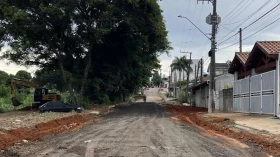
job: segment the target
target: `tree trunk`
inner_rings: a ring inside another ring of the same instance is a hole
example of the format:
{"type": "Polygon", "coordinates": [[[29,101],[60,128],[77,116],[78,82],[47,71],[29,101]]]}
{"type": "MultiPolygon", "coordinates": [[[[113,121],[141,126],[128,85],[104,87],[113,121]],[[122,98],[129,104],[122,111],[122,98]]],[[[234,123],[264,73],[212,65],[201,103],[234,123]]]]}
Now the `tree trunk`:
{"type": "Polygon", "coordinates": [[[58,55],[59,61],[59,65],[62,75],[64,81],[67,86],[70,93],[70,96],[73,104],[76,105],[77,105],[77,100],[72,87],[71,83],[68,82],[66,77],[65,72],[63,65],[62,59],[59,53],[58,55]]]}
{"type": "Polygon", "coordinates": [[[189,83],[189,76],[190,74],[188,69],[187,74],[187,89],[188,91],[189,83]]]}
{"type": "Polygon", "coordinates": [[[181,75],[182,71],[179,71],[179,81],[181,81],[181,75]]]}
{"type": "Polygon", "coordinates": [[[80,92],[79,98],[79,102],[80,104],[83,103],[83,97],[85,85],[88,77],[88,72],[91,65],[92,57],[91,59],[92,55],[92,46],[91,46],[86,57],[87,57],[86,68],[85,66],[84,75],[82,81],[80,92]]]}

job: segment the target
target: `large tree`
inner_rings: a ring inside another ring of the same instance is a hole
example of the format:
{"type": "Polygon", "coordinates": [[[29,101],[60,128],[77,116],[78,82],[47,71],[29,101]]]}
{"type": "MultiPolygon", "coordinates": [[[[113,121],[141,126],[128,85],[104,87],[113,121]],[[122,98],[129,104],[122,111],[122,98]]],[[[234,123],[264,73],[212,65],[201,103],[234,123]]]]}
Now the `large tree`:
{"type": "Polygon", "coordinates": [[[24,70],[20,70],[16,73],[15,77],[21,79],[30,80],[32,77],[30,73],[24,70]]]}
{"type": "Polygon", "coordinates": [[[162,79],[158,72],[159,71],[155,71],[153,75],[152,80],[153,85],[158,86],[159,87],[162,81],[162,79]]]}
{"type": "Polygon", "coordinates": [[[7,82],[10,78],[8,74],[9,73],[7,73],[4,71],[0,70],[0,85],[3,85],[1,84],[6,85],[7,82]]]}
{"type": "Polygon", "coordinates": [[[53,1],[39,0],[35,2],[33,0],[19,1],[14,1],[4,0],[0,2],[0,36],[2,32],[1,40],[11,45],[12,51],[7,51],[3,57],[21,65],[36,65],[42,68],[56,69],[60,69],[64,83],[66,84],[71,96],[73,103],[77,104],[78,101],[82,102],[84,90],[89,96],[91,91],[97,91],[102,89],[111,94],[122,91],[123,94],[129,94],[142,84],[147,81],[147,77],[151,75],[151,70],[158,66],[157,56],[160,52],[164,52],[169,49],[169,44],[166,38],[167,34],[159,6],[155,0],[139,0],[135,1],[127,0],[102,0],[98,1],[88,0],[61,0],[53,1]],[[74,89],[79,92],[79,99],[75,96],[74,89]]]}

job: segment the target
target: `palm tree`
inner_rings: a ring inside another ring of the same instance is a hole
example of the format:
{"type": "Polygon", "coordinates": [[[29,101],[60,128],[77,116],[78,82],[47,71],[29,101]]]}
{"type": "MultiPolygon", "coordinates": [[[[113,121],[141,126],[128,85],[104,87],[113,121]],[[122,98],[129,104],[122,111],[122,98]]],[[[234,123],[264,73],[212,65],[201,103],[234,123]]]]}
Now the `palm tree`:
{"type": "Polygon", "coordinates": [[[191,66],[192,62],[192,60],[191,59],[187,59],[184,55],[183,57],[181,57],[182,62],[184,66],[183,65],[184,68],[183,69],[187,74],[187,88],[188,90],[189,80],[189,76],[192,71],[193,73],[193,70],[191,66]]]}
{"type": "Polygon", "coordinates": [[[179,79],[181,82],[181,72],[184,70],[185,66],[181,56],[180,58],[176,57],[175,57],[175,59],[171,65],[171,67],[172,71],[177,70],[179,71],[179,79]]]}

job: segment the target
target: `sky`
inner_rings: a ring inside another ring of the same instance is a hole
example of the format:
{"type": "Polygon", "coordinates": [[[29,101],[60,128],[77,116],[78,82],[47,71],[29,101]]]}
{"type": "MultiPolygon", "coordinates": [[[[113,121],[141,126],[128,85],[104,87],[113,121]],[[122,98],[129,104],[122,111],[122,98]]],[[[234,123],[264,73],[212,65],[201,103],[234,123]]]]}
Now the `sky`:
{"type": "MultiPolygon", "coordinates": [[[[259,18],[274,7],[280,3],[278,0],[217,0],[217,13],[221,18],[221,22],[218,27],[217,41],[218,47],[216,55],[216,63],[222,63],[233,59],[235,52],[239,52],[239,34],[233,36],[238,32],[240,28],[244,29],[242,36],[243,36],[242,46],[243,52],[250,52],[252,49],[256,41],[280,41],[280,19],[276,21],[279,17],[280,10],[280,6],[277,7],[261,19],[257,20],[259,18]],[[224,42],[222,42],[232,36],[233,37],[224,42]],[[235,43],[237,45],[229,46],[235,43]],[[256,35],[250,36],[255,33],[256,35]]],[[[166,75],[170,72],[170,65],[172,61],[176,56],[179,57],[185,55],[189,58],[189,54],[184,54],[179,52],[192,52],[192,58],[196,59],[203,58],[205,62],[204,65],[204,70],[205,72],[210,62],[210,58],[207,56],[210,49],[210,40],[208,39],[187,20],[177,16],[181,15],[188,18],[206,34],[210,37],[211,29],[211,25],[206,24],[206,18],[211,12],[212,14],[213,7],[212,3],[205,2],[203,3],[196,0],[163,0],[158,2],[162,10],[167,30],[168,30],[168,38],[173,48],[170,52],[170,55],[161,55],[160,59],[162,67],[162,73],[166,75]]]]}
{"type": "MultiPolygon", "coordinates": [[[[217,37],[218,50],[216,54],[216,62],[222,63],[233,59],[235,52],[239,52],[239,44],[227,47],[239,41],[239,35],[233,35],[237,33],[240,28],[246,28],[243,32],[243,52],[250,52],[256,41],[280,41],[280,19],[269,26],[268,25],[279,18],[280,10],[280,6],[277,7],[262,18],[247,28],[248,25],[255,21],[275,6],[280,3],[279,0],[217,0],[217,13],[221,18],[221,22],[218,27],[219,27],[217,37]],[[230,39],[224,42],[223,41],[232,36],[230,39]],[[255,33],[256,34],[248,38],[247,37],[255,33]],[[261,31],[258,31],[263,28],[266,28],[261,31]]],[[[209,25],[205,22],[206,17],[212,12],[213,7],[212,3],[205,2],[203,3],[196,0],[163,0],[158,2],[163,12],[163,15],[168,32],[168,39],[171,43],[173,50],[171,50],[169,55],[164,54],[159,57],[162,66],[161,71],[163,75],[168,76],[170,71],[170,65],[172,61],[176,56],[180,57],[185,55],[189,58],[189,54],[184,54],[179,52],[192,52],[192,59],[198,59],[203,58],[205,62],[204,65],[204,70],[205,72],[210,61],[208,54],[210,47],[210,41],[189,22],[186,19],[177,17],[180,15],[187,17],[205,33],[210,37],[211,29],[211,25],[209,25]]],[[[27,67],[17,66],[13,64],[6,65],[7,61],[0,60],[0,69],[12,74],[14,74],[19,70],[26,70],[34,74],[36,68],[32,67],[27,67]]]]}

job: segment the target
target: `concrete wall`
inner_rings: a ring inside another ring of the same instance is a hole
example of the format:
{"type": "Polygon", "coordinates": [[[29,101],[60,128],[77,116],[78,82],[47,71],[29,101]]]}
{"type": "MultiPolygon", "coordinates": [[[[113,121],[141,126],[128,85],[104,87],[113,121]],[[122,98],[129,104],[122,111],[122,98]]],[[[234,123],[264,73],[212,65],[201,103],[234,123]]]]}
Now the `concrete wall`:
{"type": "Polygon", "coordinates": [[[198,107],[203,107],[208,108],[209,91],[209,86],[204,86],[206,87],[202,87],[201,89],[195,91],[194,98],[194,102],[197,108],[198,107]]]}
{"type": "Polygon", "coordinates": [[[231,89],[225,89],[222,91],[223,95],[223,103],[222,107],[223,106],[221,111],[226,112],[233,112],[233,88],[229,88],[231,89]]]}
{"type": "Polygon", "coordinates": [[[197,89],[194,95],[194,102],[197,107],[200,107],[201,101],[201,91],[202,91],[200,88],[198,91],[197,89]]]}
{"type": "Polygon", "coordinates": [[[220,91],[224,90],[222,89],[232,88],[233,86],[234,79],[234,75],[232,74],[227,74],[223,75],[220,76],[216,77],[215,78],[215,88],[214,95],[215,109],[218,110],[223,111],[220,109],[224,107],[220,106],[222,107],[219,106],[223,104],[223,102],[220,97],[222,97],[223,96],[220,91]]]}
{"type": "Polygon", "coordinates": [[[219,98],[219,111],[223,111],[224,109],[223,95],[223,91],[219,91],[219,95],[221,95],[219,98]]]}
{"type": "Polygon", "coordinates": [[[232,88],[233,86],[234,79],[234,75],[232,74],[226,74],[224,75],[220,75],[222,76],[215,77],[215,89],[216,91],[220,91],[227,88],[232,88]]]}

